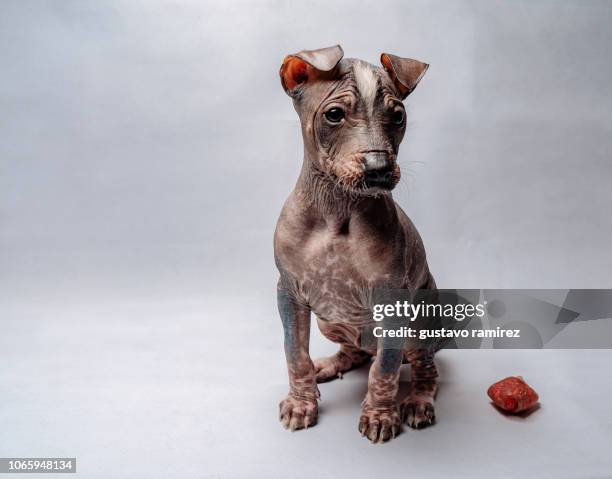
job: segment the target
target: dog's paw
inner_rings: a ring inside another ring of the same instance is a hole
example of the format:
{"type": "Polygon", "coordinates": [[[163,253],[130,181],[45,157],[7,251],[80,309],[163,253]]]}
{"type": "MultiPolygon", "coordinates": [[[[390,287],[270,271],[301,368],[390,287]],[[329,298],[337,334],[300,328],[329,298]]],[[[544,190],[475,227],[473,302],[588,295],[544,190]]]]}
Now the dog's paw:
{"type": "Polygon", "coordinates": [[[279,418],[285,428],[293,431],[314,426],[317,423],[318,411],[317,399],[310,400],[310,399],[297,398],[289,394],[285,399],[280,402],[279,407],[279,418]]]}
{"type": "Polygon", "coordinates": [[[338,378],[342,378],[344,373],[348,371],[364,364],[369,360],[371,356],[363,351],[344,348],[333,356],[315,359],[314,362],[317,383],[327,382],[338,378]]]}
{"type": "Polygon", "coordinates": [[[327,382],[337,378],[342,378],[343,374],[348,368],[343,368],[344,364],[335,356],[320,358],[314,360],[314,365],[317,383],[327,382]]]}
{"type": "Polygon", "coordinates": [[[401,423],[398,409],[395,405],[391,407],[379,408],[370,407],[366,404],[363,408],[359,423],[359,432],[364,436],[374,443],[381,442],[385,442],[396,437],[399,433],[401,428],[401,423]]]}
{"type": "Polygon", "coordinates": [[[435,411],[432,397],[416,395],[411,395],[402,402],[400,409],[402,417],[402,421],[412,428],[419,429],[432,425],[435,421],[435,411]]]}

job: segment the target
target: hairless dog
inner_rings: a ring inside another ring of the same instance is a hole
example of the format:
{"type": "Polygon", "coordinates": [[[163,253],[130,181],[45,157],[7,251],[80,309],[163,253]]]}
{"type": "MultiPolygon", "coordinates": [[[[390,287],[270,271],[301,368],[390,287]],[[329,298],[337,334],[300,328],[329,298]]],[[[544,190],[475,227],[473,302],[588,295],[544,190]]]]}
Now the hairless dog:
{"type": "Polygon", "coordinates": [[[386,348],[382,338],[372,347],[365,347],[361,339],[362,326],[372,321],[371,291],[375,288],[435,289],[435,282],[428,268],[424,247],[415,226],[393,199],[391,193],[401,177],[397,160],[398,148],[406,129],[406,113],[402,102],[414,89],[428,68],[427,63],[383,53],[380,68],[357,59],[344,59],[341,46],[318,49],[286,56],[280,69],[281,82],[300,117],[304,147],[303,165],[296,185],[282,209],[274,237],[275,258],[280,274],[278,285],[278,306],[284,329],[284,344],[290,384],[289,394],[280,404],[280,418],[284,426],[292,430],[307,428],[317,423],[319,393],[317,383],[333,379],[373,358],[358,428],[361,433],[374,442],[386,441],[398,435],[403,421],[416,429],[434,422],[434,400],[437,374],[431,349],[386,348]],[[339,351],[333,356],[312,361],[309,352],[310,321],[311,311],[315,313],[320,330],[329,339],[341,345],[339,351]],[[411,364],[411,392],[398,408],[397,399],[400,365],[407,362],[411,364]]]}

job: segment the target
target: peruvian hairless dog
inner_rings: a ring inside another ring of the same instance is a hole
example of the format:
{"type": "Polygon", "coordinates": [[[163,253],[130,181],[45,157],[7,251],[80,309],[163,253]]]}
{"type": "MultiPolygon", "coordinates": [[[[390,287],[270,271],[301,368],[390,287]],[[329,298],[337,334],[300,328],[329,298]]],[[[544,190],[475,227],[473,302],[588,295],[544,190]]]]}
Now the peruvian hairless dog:
{"type": "Polygon", "coordinates": [[[307,428],[317,423],[319,391],[316,383],[331,380],[375,357],[369,372],[368,386],[358,427],[359,431],[373,442],[386,441],[398,435],[402,421],[415,429],[433,423],[437,373],[433,361],[433,351],[426,349],[383,348],[381,343],[364,349],[360,332],[365,322],[372,321],[371,305],[365,299],[373,288],[435,289],[435,282],[429,271],[422,241],[414,225],[392,198],[391,191],[401,178],[397,160],[398,148],[406,130],[406,113],[402,102],[414,89],[428,68],[427,64],[385,53],[381,55],[382,68],[357,59],[344,59],[341,47],[335,46],[286,56],[280,70],[281,81],[300,118],[304,145],[303,165],[295,187],[284,205],[276,229],[274,242],[276,263],[280,272],[278,287],[278,306],[284,329],[284,343],[290,383],[289,395],[280,403],[280,418],[284,426],[292,430],[307,428]],[[309,353],[310,311],[316,314],[319,328],[326,337],[340,345],[339,351],[333,356],[312,361],[309,353]],[[411,393],[398,407],[397,400],[400,365],[406,362],[411,364],[411,393]]]}

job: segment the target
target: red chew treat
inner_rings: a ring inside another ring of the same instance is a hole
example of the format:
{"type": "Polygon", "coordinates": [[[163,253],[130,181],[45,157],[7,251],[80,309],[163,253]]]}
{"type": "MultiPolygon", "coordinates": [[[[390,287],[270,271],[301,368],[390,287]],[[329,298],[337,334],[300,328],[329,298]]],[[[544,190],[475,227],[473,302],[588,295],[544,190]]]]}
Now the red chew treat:
{"type": "Polygon", "coordinates": [[[517,413],[528,409],[537,403],[539,398],[537,393],[524,381],[522,377],[508,377],[490,386],[487,393],[495,405],[502,409],[512,413],[517,413]]]}

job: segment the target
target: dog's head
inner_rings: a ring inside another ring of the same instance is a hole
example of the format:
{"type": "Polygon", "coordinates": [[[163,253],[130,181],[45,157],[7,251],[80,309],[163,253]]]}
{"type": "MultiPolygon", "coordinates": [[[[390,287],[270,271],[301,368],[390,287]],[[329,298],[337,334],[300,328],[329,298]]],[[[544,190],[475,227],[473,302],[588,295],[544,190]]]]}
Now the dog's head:
{"type": "Polygon", "coordinates": [[[428,68],[428,64],[384,53],[381,56],[382,67],[377,67],[360,60],[343,58],[343,49],[339,46],[309,51],[303,51],[286,57],[280,69],[281,82],[287,94],[292,97],[301,122],[307,161],[311,161],[314,171],[350,192],[367,195],[378,194],[392,190],[400,179],[400,170],[396,160],[399,146],[406,128],[406,113],[402,102],[414,89],[428,68]]]}

